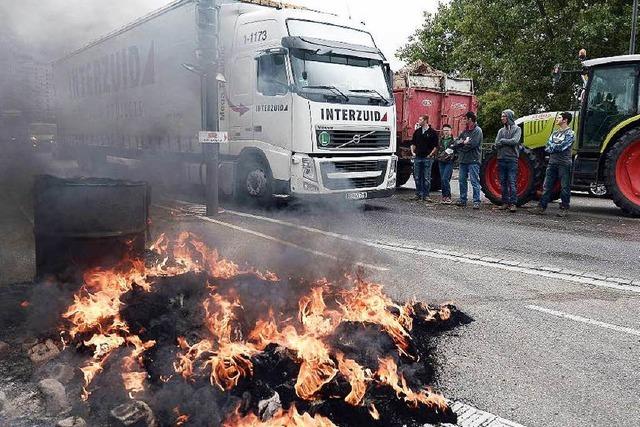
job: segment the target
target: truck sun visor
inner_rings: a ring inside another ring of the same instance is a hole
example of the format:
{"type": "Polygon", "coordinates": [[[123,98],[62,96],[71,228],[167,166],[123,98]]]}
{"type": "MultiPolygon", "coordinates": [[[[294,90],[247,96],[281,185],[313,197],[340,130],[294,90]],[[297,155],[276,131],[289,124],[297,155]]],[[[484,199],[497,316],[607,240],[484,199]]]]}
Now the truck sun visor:
{"type": "Polygon", "coordinates": [[[306,38],[289,36],[282,38],[282,46],[287,48],[314,51],[329,51],[334,54],[338,55],[351,56],[369,59],[384,61],[385,57],[378,49],[361,45],[350,44],[341,42],[314,38],[306,38]]]}

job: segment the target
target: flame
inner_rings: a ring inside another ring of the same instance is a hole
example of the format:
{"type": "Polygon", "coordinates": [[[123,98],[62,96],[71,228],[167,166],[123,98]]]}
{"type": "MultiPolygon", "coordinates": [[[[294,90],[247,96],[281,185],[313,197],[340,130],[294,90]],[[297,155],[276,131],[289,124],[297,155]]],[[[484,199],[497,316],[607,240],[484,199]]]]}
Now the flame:
{"type": "Polygon", "coordinates": [[[313,416],[307,413],[300,414],[293,404],[287,412],[280,410],[270,419],[262,422],[259,417],[251,413],[245,416],[241,416],[238,409],[223,423],[223,427],[254,427],[258,426],[269,427],[281,427],[285,426],[300,427],[338,427],[327,418],[317,414],[313,416]]]}
{"type": "Polygon", "coordinates": [[[369,412],[371,416],[374,420],[378,420],[380,419],[380,415],[375,405],[376,404],[371,403],[369,406],[369,412]]]}
{"type": "Polygon", "coordinates": [[[448,407],[446,400],[441,394],[432,392],[431,389],[427,388],[418,392],[414,392],[409,388],[403,375],[397,373],[397,365],[391,357],[379,359],[379,367],[377,375],[381,383],[385,384],[393,388],[398,397],[404,397],[404,400],[412,407],[416,408],[421,404],[444,412],[448,407]]]}
{"type": "Polygon", "coordinates": [[[345,398],[346,402],[354,406],[359,405],[364,397],[367,387],[367,383],[370,379],[372,373],[365,369],[353,360],[349,359],[345,359],[343,353],[338,353],[336,357],[338,361],[338,368],[340,373],[347,379],[351,386],[351,391],[345,398]]]}
{"type": "Polygon", "coordinates": [[[185,424],[189,421],[190,417],[189,415],[185,414],[181,414],[179,407],[175,407],[174,409],[173,407],[173,412],[176,416],[175,425],[177,427],[181,426],[185,424]]]}
{"type": "MultiPolygon", "coordinates": [[[[242,379],[251,377],[254,372],[252,358],[272,343],[289,350],[300,369],[295,384],[296,395],[305,400],[315,400],[325,385],[333,380],[338,372],[349,382],[351,390],[343,400],[353,406],[364,405],[367,388],[372,382],[389,386],[413,408],[425,405],[436,410],[444,410],[448,407],[443,396],[427,388],[416,392],[409,388],[392,357],[380,359],[376,375],[331,346],[331,337],[342,321],[378,325],[394,342],[399,356],[411,358],[411,332],[414,313],[412,304],[398,305],[381,290],[383,286],[346,275],[348,287],[337,287],[325,279],[315,282],[308,293],[298,300],[298,317],[281,318],[288,314],[278,313],[278,321],[271,310],[266,318],[258,319],[247,337],[243,337],[239,315],[245,310],[236,294],[223,294],[208,284],[211,293],[203,300],[205,337],[191,344],[184,336],[177,339],[178,353],[173,363],[176,374],[188,381],[195,381],[196,375],[207,375],[212,385],[224,391],[234,389],[242,379]]],[[[67,327],[60,333],[93,350],[92,358],[81,368],[84,378],[82,398],[88,400],[90,385],[117,349],[127,347],[129,352],[118,365],[123,383],[131,398],[145,391],[145,382],[148,377],[144,364],[144,353],[155,345],[154,341],[143,342],[140,336],[131,333],[130,328],[120,315],[124,295],[135,288],[149,293],[156,286],[155,278],[182,274],[190,272],[205,273],[212,279],[229,279],[242,273],[236,264],[220,257],[218,253],[190,233],[182,232],[174,241],[162,235],[150,246],[156,255],[154,262],[125,259],[117,268],[89,270],[84,276],[84,283],[63,315],[67,327]]],[[[262,422],[253,413],[242,417],[237,410],[224,424],[231,426],[334,426],[331,421],[318,415],[300,414],[293,405],[288,411],[280,411],[270,420],[262,422]]],[[[450,307],[444,306],[427,312],[427,317],[446,319],[451,316],[450,307]]],[[[279,281],[274,273],[249,272],[263,280],[279,281]]],[[[179,408],[175,408],[176,426],[188,422],[189,416],[180,414],[179,408]]],[[[373,420],[381,417],[374,404],[369,402],[368,410],[373,420]]],[[[159,378],[165,383],[171,379],[171,375],[159,378]]]]}
{"type": "Polygon", "coordinates": [[[393,340],[401,355],[411,357],[408,352],[411,339],[409,332],[412,328],[412,310],[409,304],[402,306],[396,304],[387,296],[383,293],[381,285],[369,283],[357,277],[354,288],[342,292],[343,301],[339,304],[343,311],[343,320],[357,322],[378,324],[393,340]],[[394,315],[388,308],[392,308],[400,314],[394,315]]]}

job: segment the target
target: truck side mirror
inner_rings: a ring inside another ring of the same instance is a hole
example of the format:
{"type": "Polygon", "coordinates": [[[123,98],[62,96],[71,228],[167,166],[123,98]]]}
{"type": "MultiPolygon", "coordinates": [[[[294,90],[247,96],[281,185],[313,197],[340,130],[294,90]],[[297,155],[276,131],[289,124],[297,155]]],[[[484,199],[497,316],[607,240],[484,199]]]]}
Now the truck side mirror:
{"type": "Polygon", "coordinates": [[[385,74],[385,78],[387,79],[388,84],[391,89],[393,88],[393,81],[394,75],[393,77],[393,72],[389,63],[385,62],[384,64],[383,62],[383,69],[385,74]]]}

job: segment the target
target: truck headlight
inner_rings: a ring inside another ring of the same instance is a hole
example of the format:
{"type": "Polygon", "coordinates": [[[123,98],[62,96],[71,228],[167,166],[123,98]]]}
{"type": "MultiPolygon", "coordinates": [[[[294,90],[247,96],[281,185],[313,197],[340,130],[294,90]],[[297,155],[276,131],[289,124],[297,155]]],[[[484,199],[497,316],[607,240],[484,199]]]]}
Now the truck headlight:
{"type": "Polygon", "coordinates": [[[396,155],[392,155],[390,162],[389,171],[389,175],[388,173],[389,178],[390,178],[396,175],[397,171],[397,168],[398,158],[396,155]]]}
{"type": "Polygon", "coordinates": [[[315,162],[310,158],[302,158],[302,165],[303,177],[312,181],[317,181],[316,171],[315,166],[315,162]]]}
{"type": "Polygon", "coordinates": [[[387,182],[387,188],[395,188],[396,186],[396,178],[398,157],[394,155],[391,158],[389,166],[389,170],[387,182]]]}

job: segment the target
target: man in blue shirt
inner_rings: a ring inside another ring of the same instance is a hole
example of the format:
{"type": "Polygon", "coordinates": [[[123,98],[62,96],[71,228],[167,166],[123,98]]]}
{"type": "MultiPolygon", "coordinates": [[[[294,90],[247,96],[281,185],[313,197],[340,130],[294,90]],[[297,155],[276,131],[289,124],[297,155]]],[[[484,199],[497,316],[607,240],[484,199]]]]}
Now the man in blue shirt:
{"type": "Polygon", "coordinates": [[[550,137],[546,145],[545,150],[549,155],[549,161],[546,172],[543,188],[543,194],[538,207],[534,212],[538,214],[544,214],[552,195],[554,188],[559,180],[561,187],[561,199],[560,210],[557,216],[565,217],[570,206],[571,184],[572,153],[572,149],[575,139],[575,133],[569,126],[572,120],[572,114],[568,112],[563,112],[557,116],[556,122],[558,129],[550,137]]]}

